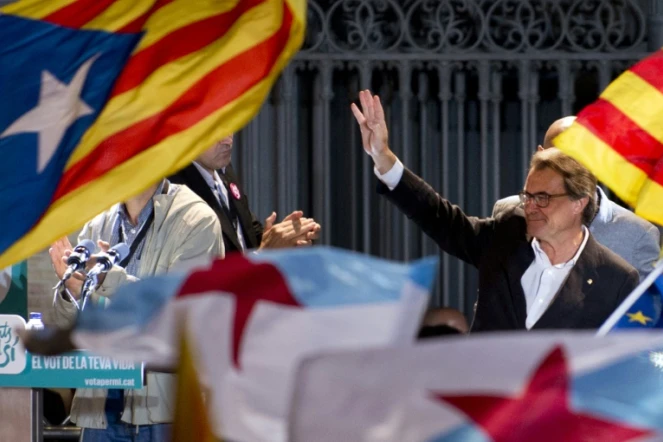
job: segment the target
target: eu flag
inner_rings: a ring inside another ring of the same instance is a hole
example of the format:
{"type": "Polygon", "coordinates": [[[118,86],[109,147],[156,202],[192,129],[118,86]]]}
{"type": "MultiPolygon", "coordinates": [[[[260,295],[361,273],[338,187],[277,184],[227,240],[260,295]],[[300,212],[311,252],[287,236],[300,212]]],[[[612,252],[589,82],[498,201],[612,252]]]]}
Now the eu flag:
{"type": "Polygon", "coordinates": [[[618,329],[647,328],[663,328],[663,320],[661,315],[663,302],[663,260],[658,262],[654,271],[649,274],[606,321],[599,330],[598,334],[602,335],[618,329]]]}

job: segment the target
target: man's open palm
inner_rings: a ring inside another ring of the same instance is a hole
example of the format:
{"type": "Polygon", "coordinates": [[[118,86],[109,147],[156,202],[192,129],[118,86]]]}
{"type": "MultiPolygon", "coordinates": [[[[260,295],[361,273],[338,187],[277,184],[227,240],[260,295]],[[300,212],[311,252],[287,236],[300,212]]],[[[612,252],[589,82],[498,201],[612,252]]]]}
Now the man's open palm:
{"type": "Polygon", "coordinates": [[[359,95],[362,111],[352,102],[351,109],[359,125],[362,138],[363,147],[366,152],[373,157],[381,154],[388,150],[388,132],[382,106],[378,95],[373,96],[369,90],[360,91],[359,95]]]}

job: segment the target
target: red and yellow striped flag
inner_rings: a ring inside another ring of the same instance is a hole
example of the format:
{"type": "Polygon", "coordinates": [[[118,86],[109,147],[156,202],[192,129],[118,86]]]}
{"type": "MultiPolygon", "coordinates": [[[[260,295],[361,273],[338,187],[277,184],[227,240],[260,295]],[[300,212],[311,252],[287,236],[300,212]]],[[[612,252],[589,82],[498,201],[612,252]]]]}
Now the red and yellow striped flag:
{"type": "Polygon", "coordinates": [[[663,226],[663,50],[659,50],[626,71],[607,87],[598,100],[581,111],[573,124],[553,141],[555,146],[575,158],[587,167],[618,196],[635,209],[635,214],[663,226]]]}
{"type": "Polygon", "coordinates": [[[98,116],[63,161],[56,180],[43,192],[53,192],[47,207],[35,215],[36,220],[24,220],[26,233],[20,232],[0,250],[0,269],[29,256],[63,235],[69,234],[106,209],[139,193],[162,178],[184,167],[215,142],[242,127],[256,114],[281,71],[302,45],[305,31],[306,0],[22,0],[1,8],[0,13],[23,20],[57,25],[58,29],[101,31],[116,35],[143,32],[142,36],[117,77],[98,116]]]}

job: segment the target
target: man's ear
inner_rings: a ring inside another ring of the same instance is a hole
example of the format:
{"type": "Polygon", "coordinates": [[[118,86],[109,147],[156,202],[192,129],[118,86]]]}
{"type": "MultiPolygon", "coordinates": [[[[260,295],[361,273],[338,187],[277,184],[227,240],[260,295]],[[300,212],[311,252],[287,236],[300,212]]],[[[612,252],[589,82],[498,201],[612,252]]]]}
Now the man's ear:
{"type": "Polygon", "coordinates": [[[589,197],[584,197],[580,199],[575,201],[574,208],[574,213],[582,213],[587,205],[589,200],[589,197]]]}
{"type": "Polygon", "coordinates": [[[542,145],[538,145],[537,147],[537,151],[543,151],[544,149],[542,145]]]}

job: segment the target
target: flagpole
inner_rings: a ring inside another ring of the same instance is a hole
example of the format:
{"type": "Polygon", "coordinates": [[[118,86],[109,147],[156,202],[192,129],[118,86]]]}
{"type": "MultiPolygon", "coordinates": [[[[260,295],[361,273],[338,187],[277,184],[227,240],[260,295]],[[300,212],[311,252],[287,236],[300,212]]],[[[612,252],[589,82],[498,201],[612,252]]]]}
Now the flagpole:
{"type": "Polygon", "coordinates": [[[659,259],[655,266],[654,270],[646,277],[644,281],[639,284],[602,325],[597,332],[597,336],[605,336],[612,328],[624,315],[639,298],[653,283],[663,272],[663,259],[659,259]]]}

